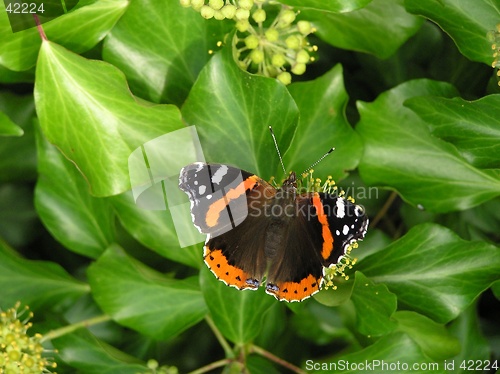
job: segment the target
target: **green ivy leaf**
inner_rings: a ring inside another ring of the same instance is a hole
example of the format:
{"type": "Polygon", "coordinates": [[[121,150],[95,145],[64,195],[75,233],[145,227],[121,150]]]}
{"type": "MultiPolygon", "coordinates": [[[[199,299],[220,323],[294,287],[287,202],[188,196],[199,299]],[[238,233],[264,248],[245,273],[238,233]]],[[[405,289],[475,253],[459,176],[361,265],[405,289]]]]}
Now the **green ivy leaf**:
{"type": "Polygon", "coordinates": [[[12,246],[16,248],[27,246],[36,242],[37,238],[37,230],[39,226],[39,221],[33,203],[33,189],[26,185],[10,183],[0,185],[0,237],[12,246]]]}
{"type": "Polygon", "coordinates": [[[456,94],[455,90],[447,84],[426,80],[415,80],[403,84],[381,95],[372,103],[357,102],[361,117],[356,129],[365,141],[365,152],[359,167],[361,176],[367,184],[386,186],[399,192],[405,200],[432,212],[444,212],[467,209],[500,195],[500,181],[493,176],[473,167],[461,157],[453,146],[434,137],[430,134],[426,124],[411,110],[401,105],[406,99],[419,96],[452,96],[456,94]]]}
{"type": "Polygon", "coordinates": [[[48,142],[38,129],[37,133],[38,163],[39,176],[35,190],[35,205],[40,218],[51,234],[67,248],[77,253],[96,259],[115,239],[115,217],[112,207],[108,201],[102,198],[95,198],[90,195],[88,185],[84,179],[71,162],[64,157],[56,148],[48,142]]]}
{"type": "Polygon", "coordinates": [[[182,8],[178,0],[169,0],[159,1],[140,0],[131,2],[129,9],[106,38],[103,49],[103,57],[124,72],[134,93],[143,98],[157,103],[164,102],[182,105],[199,72],[211,57],[208,51],[217,49],[217,42],[222,40],[225,33],[235,26],[233,21],[224,22],[204,19],[199,13],[190,8],[182,8]]]}
{"type": "Polygon", "coordinates": [[[147,372],[147,367],[137,359],[122,352],[103,341],[98,339],[85,329],[81,329],[70,334],[67,334],[51,341],[58,352],[58,356],[66,363],[72,367],[89,374],[134,374],[147,372]]]}
{"type": "Polygon", "coordinates": [[[202,250],[200,245],[195,245],[183,248],[180,248],[178,239],[169,210],[150,210],[142,209],[135,204],[131,191],[123,194],[110,198],[119,219],[121,223],[130,234],[142,244],[168,259],[193,267],[200,268],[202,261],[202,250]]]}
{"type": "Polygon", "coordinates": [[[146,142],[169,132],[183,127],[178,109],[171,105],[163,105],[149,106],[137,101],[131,96],[122,73],[112,66],[101,61],[91,61],[78,56],[51,42],[44,42],[41,49],[37,69],[37,79],[35,87],[35,100],[42,130],[49,141],[57,146],[67,158],[73,161],[89,182],[92,194],[96,196],[107,196],[120,193],[130,188],[128,168],[128,158],[133,151],[146,142]]]}
{"type": "Polygon", "coordinates": [[[45,261],[34,261],[25,259],[21,257],[4,242],[0,238],[0,308],[5,309],[12,307],[18,301],[28,306],[34,310],[41,308],[49,308],[72,301],[88,292],[89,290],[87,285],[73,278],[61,267],[57,264],[45,261]]]}
{"type": "Polygon", "coordinates": [[[329,12],[339,13],[350,12],[364,7],[373,0],[331,0],[327,1],[321,0],[281,0],[280,3],[288,5],[295,7],[299,9],[306,9],[304,10],[312,9],[320,11],[329,12]]]}
{"type": "Polygon", "coordinates": [[[15,124],[20,127],[24,133],[21,137],[10,137],[0,138],[0,182],[23,181],[27,180],[32,181],[36,179],[36,169],[37,165],[34,132],[32,124],[32,120],[35,115],[35,109],[32,95],[20,96],[4,92],[0,92],[0,110],[15,124]]]}
{"type": "Polygon", "coordinates": [[[470,242],[461,239],[450,230],[435,224],[422,224],[411,229],[405,236],[391,244],[384,250],[361,260],[356,267],[374,282],[386,284],[390,291],[396,294],[399,302],[441,323],[445,323],[455,318],[472,303],[474,299],[500,277],[500,249],[485,242],[470,242]]]}
{"type": "MultiPolygon", "coordinates": [[[[352,332],[347,325],[346,321],[342,319],[342,315],[339,308],[332,308],[319,303],[311,302],[306,304],[299,311],[295,311],[291,318],[291,324],[287,322],[287,328],[292,327],[296,334],[301,337],[320,346],[324,346],[330,343],[342,344],[342,342],[352,342],[355,338],[352,332]]],[[[355,315],[354,311],[351,315],[355,315]]]]}
{"type": "MultiPolygon", "coordinates": [[[[424,354],[418,345],[405,333],[395,332],[384,336],[371,345],[359,351],[338,356],[335,359],[325,363],[323,370],[316,370],[315,372],[331,372],[335,370],[329,365],[332,363],[337,365],[337,370],[343,373],[350,373],[359,374],[361,371],[376,374],[386,374],[390,371],[399,372],[408,372],[425,374],[429,372],[428,365],[432,365],[430,358],[424,354]],[[346,366],[347,363],[352,366],[346,366]],[[363,365],[362,369],[359,365],[363,365]]],[[[433,373],[445,374],[446,372],[438,363],[434,363],[433,373]]]]}
{"type": "Polygon", "coordinates": [[[272,126],[277,138],[278,145],[283,153],[287,150],[293,136],[298,118],[298,109],[286,87],[275,79],[250,74],[241,70],[234,61],[231,46],[227,46],[214,56],[201,72],[182,109],[182,114],[187,123],[196,126],[206,160],[210,162],[227,163],[257,174],[266,180],[277,173],[283,174],[268,126],[272,126]]]}
{"type": "Polygon", "coordinates": [[[88,269],[88,275],[93,295],[99,306],[117,322],[158,340],[165,340],[173,337],[203,319],[207,310],[197,283],[197,277],[183,280],[171,279],[151,269],[134,259],[126,255],[120,247],[113,245],[88,269]]]}
{"type": "Polygon", "coordinates": [[[493,284],[491,289],[497,299],[500,299],[500,281],[498,281],[493,284]]]}
{"type": "Polygon", "coordinates": [[[350,300],[353,290],[354,283],[352,280],[346,281],[342,279],[341,281],[335,283],[336,289],[330,288],[326,289],[324,288],[319,292],[312,297],[320,303],[327,306],[337,306],[341,305],[350,300]]]}
{"type": "Polygon", "coordinates": [[[477,315],[476,306],[475,302],[471,307],[467,308],[456,320],[451,323],[449,328],[451,333],[452,334],[457,337],[461,345],[460,353],[452,359],[447,360],[451,362],[454,361],[456,365],[455,369],[455,373],[459,374],[464,373],[470,373],[470,371],[463,367],[460,367],[459,363],[466,362],[469,360],[480,360],[480,362],[484,362],[490,358],[490,348],[489,343],[486,338],[482,335],[477,315]]]}
{"type": "Polygon", "coordinates": [[[411,311],[398,311],[392,316],[398,323],[398,330],[406,333],[416,341],[426,355],[437,361],[441,361],[452,357],[458,353],[461,349],[459,341],[449,333],[445,327],[422,315],[411,311]]]}
{"type": "Polygon", "coordinates": [[[0,113],[0,136],[13,137],[19,137],[23,135],[24,134],[24,130],[13,122],[11,120],[5,113],[1,112],[0,113]]]}
{"type": "MultiPolygon", "coordinates": [[[[367,234],[361,243],[360,241],[358,248],[353,248],[351,253],[351,257],[356,258],[358,262],[364,258],[383,250],[386,247],[393,241],[388,235],[381,230],[376,228],[369,228],[367,234]]],[[[356,266],[353,268],[356,269],[356,266]]]]}
{"type": "Polygon", "coordinates": [[[497,2],[490,0],[477,0],[473,2],[450,0],[405,0],[405,6],[408,11],[428,18],[439,25],[444,31],[450,35],[457,45],[462,54],[472,60],[486,63],[487,65],[491,65],[493,59],[492,55],[491,44],[487,39],[487,32],[494,29],[500,18],[500,6],[497,2]]]}
{"type": "Polygon", "coordinates": [[[385,285],[379,284],[377,285],[357,270],[351,299],[354,304],[356,311],[356,323],[358,331],[363,334],[369,336],[379,336],[387,334],[396,328],[396,322],[390,318],[396,310],[397,306],[397,299],[395,295],[389,291],[385,285]]]}
{"type": "Polygon", "coordinates": [[[300,111],[300,119],[293,139],[288,150],[284,156],[285,167],[300,173],[304,167],[304,162],[311,164],[331,148],[335,146],[335,151],[324,160],[314,167],[316,177],[326,178],[330,174],[336,181],[346,176],[346,171],[356,168],[362,153],[362,144],[358,135],[352,128],[345,117],[345,108],[349,99],[344,86],[342,65],[336,65],[333,69],[316,80],[291,84],[288,88],[300,111]]]}
{"type": "Polygon", "coordinates": [[[13,71],[8,69],[0,64],[0,83],[6,83],[10,84],[19,83],[33,83],[35,78],[34,75],[34,68],[26,71],[18,72],[13,71]]]}
{"type": "Polygon", "coordinates": [[[465,159],[472,165],[478,168],[500,168],[500,124],[500,95],[490,95],[472,102],[457,98],[450,99],[437,97],[418,97],[410,99],[404,103],[425,121],[430,127],[434,135],[455,145],[465,159]]]}
{"type": "MultiPolygon", "coordinates": [[[[87,0],[79,2],[78,6],[68,13],[43,24],[43,28],[48,39],[56,43],[63,45],[77,53],[88,51],[104,38],[120,17],[125,11],[128,4],[128,0],[87,0]]],[[[4,2],[0,2],[0,46],[0,63],[11,70],[18,71],[27,70],[35,65],[41,44],[41,38],[36,27],[14,33],[11,29],[5,8],[4,2]]]]}
{"type": "Polygon", "coordinates": [[[349,13],[338,14],[313,11],[304,12],[301,18],[311,21],[317,29],[317,35],[326,42],[336,47],[344,49],[370,53],[382,59],[390,57],[407,40],[416,33],[422,24],[422,19],[407,13],[403,5],[403,0],[374,0],[365,7],[349,13]]]}
{"type": "Polygon", "coordinates": [[[275,374],[279,374],[283,371],[278,370],[276,366],[268,360],[261,356],[253,355],[249,355],[246,364],[246,368],[249,373],[258,373],[275,374]]]}
{"type": "Polygon", "coordinates": [[[202,266],[200,273],[200,285],[213,321],[222,334],[228,339],[235,343],[240,344],[248,343],[260,333],[266,312],[277,302],[275,298],[270,295],[266,295],[262,286],[257,291],[247,290],[242,291],[226,285],[215,277],[206,266],[202,266]]]}

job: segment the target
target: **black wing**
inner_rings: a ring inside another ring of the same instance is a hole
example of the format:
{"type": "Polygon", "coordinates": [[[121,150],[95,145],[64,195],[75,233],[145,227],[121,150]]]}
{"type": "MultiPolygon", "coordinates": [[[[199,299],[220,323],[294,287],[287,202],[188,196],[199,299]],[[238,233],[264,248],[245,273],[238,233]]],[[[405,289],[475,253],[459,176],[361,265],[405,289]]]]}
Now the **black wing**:
{"type": "Polygon", "coordinates": [[[342,197],[320,193],[311,193],[296,197],[297,214],[276,231],[282,230],[283,245],[277,246],[280,250],[276,255],[269,270],[266,291],[280,300],[299,301],[304,299],[319,291],[321,285],[323,265],[327,267],[338,262],[346,252],[349,245],[364,237],[368,224],[368,219],[363,208],[342,197]]]}

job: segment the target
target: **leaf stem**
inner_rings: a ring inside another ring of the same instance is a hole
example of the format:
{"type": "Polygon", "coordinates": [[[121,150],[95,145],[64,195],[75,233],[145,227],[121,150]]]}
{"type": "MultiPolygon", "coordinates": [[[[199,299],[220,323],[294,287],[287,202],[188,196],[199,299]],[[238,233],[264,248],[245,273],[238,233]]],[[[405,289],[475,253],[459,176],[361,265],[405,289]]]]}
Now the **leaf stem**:
{"type": "Polygon", "coordinates": [[[39,33],[41,38],[46,41],[48,40],[37,14],[33,14],[33,17],[35,21],[37,28],[37,29],[39,33]]]}
{"type": "Polygon", "coordinates": [[[205,319],[207,323],[213,332],[223,349],[227,358],[234,358],[234,351],[218,329],[213,321],[210,316],[206,315],[205,319]]]}
{"type": "Polygon", "coordinates": [[[253,345],[252,345],[250,349],[251,352],[256,353],[282,366],[295,373],[302,374],[306,374],[306,372],[300,368],[276,356],[270,352],[263,349],[263,348],[253,345]]]}
{"type": "Polygon", "coordinates": [[[373,229],[387,212],[390,207],[396,198],[397,197],[397,193],[393,190],[382,207],[374,218],[370,223],[370,228],[373,229]]]}
{"type": "Polygon", "coordinates": [[[200,368],[190,372],[190,373],[187,374],[201,374],[206,373],[215,369],[216,368],[221,367],[227,365],[233,361],[232,359],[227,358],[217,361],[216,361],[200,368]]]}
{"type": "Polygon", "coordinates": [[[52,330],[45,334],[41,340],[41,342],[54,339],[72,332],[78,329],[82,328],[86,328],[90,326],[94,325],[111,320],[111,317],[107,315],[100,315],[95,317],[62,327],[54,330],[52,330]]]}

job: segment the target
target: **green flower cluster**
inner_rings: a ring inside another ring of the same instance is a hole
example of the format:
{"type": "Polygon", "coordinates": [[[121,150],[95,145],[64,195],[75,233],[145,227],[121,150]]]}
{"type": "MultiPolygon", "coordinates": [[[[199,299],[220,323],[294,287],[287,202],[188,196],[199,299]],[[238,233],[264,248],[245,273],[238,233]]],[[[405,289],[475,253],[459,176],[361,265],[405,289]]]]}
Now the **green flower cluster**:
{"type": "Polygon", "coordinates": [[[291,83],[291,74],[287,71],[288,67],[294,75],[302,75],[306,70],[306,64],[315,60],[311,54],[317,50],[317,46],[311,46],[306,37],[315,31],[310,22],[304,20],[296,21],[297,12],[287,6],[279,5],[268,10],[263,8],[273,2],[262,0],[209,0],[206,5],[204,0],[180,0],[182,6],[195,8],[206,19],[214,18],[218,20],[231,19],[235,21],[238,33],[234,36],[233,45],[236,58],[241,68],[262,75],[276,78],[285,84],[291,83]]]}
{"type": "MultiPolygon", "coordinates": [[[[489,40],[492,44],[493,55],[494,59],[492,65],[493,68],[499,69],[498,71],[497,69],[497,76],[500,77],[500,23],[496,25],[496,30],[493,30],[488,33],[488,38],[489,40]]],[[[500,86],[500,81],[498,83],[500,86]]]]}
{"type": "Polygon", "coordinates": [[[180,0],[180,4],[185,7],[192,7],[194,10],[199,11],[202,16],[207,19],[214,18],[218,20],[228,19],[243,20],[248,20],[250,15],[250,11],[253,7],[255,2],[256,4],[265,2],[260,0],[235,0],[231,1],[217,0],[209,0],[207,4],[204,0],[180,0]]]}
{"type": "Polygon", "coordinates": [[[30,374],[51,373],[50,369],[56,368],[56,364],[50,362],[41,355],[44,349],[41,343],[42,335],[36,334],[31,337],[27,335],[27,330],[33,325],[27,321],[34,315],[29,311],[27,318],[21,322],[20,318],[28,311],[27,307],[19,313],[20,302],[15,307],[7,310],[0,312],[0,374],[30,374]]]}
{"type": "Polygon", "coordinates": [[[152,359],[149,359],[147,363],[147,367],[150,370],[143,374],[178,374],[178,370],[176,367],[170,366],[159,366],[159,364],[156,360],[152,359]]]}

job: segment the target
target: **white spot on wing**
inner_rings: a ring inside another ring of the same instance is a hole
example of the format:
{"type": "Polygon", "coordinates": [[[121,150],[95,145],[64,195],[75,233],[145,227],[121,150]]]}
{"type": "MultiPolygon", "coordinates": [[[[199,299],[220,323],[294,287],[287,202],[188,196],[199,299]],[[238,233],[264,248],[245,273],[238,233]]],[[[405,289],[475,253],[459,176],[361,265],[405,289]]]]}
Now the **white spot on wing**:
{"type": "Polygon", "coordinates": [[[336,214],[338,218],[344,218],[345,214],[345,206],[344,202],[342,198],[337,198],[336,204],[337,210],[337,214],[336,214]]]}
{"type": "Polygon", "coordinates": [[[218,184],[222,181],[223,177],[227,174],[228,168],[226,165],[221,165],[221,166],[213,175],[211,179],[212,183],[217,184],[218,184]]]}
{"type": "Polygon", "coordinates": [[[344,225],[342,233],[344,234],[342,235],[347,235],[349,232],[349,227],[346,225],[344,225]]]}
{"type": "Polygon", "coordinates": [[[198,163],[195,163],[196,167],[195,171],[197,172],[201,171],[206,164],[200,162],[196,162],[198,163]]]}
{"type": "Polygon", "coordinates": [[[199,185],[198,191],[200,195],[203,195],[206,191],[206,187],[205,185],[201,185],[200,187],[199,185]]]}
{"type": "Polygon", "coordinates": [[[206,198],[208,200],[210,200],[212,197],[211,193],[210,195],[207,195],[206,198]]]}

